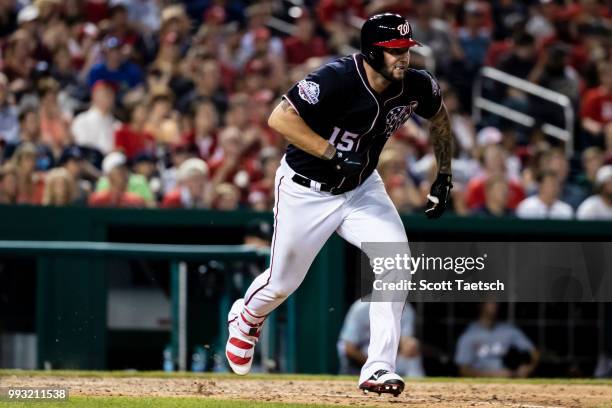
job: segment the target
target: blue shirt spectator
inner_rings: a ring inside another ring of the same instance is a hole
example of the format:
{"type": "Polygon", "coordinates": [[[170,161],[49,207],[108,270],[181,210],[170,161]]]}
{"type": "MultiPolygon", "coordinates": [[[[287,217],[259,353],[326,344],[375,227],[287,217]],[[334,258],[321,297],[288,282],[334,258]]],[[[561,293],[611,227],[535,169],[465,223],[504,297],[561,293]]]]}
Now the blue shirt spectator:
{"type": "Polygon", "coordinates": [[[117,92],[121,94],[135,87],[143,82],[143,74],[140,68],[135,64],[129,61],[123,60],[121,53],[121,43],[119,39],[115,37],[111,37],[104,42],[104,61],[93,66],[89,73],[87,81],[90,88],[98,81],[102,81],[113,84],[117,92]]]}

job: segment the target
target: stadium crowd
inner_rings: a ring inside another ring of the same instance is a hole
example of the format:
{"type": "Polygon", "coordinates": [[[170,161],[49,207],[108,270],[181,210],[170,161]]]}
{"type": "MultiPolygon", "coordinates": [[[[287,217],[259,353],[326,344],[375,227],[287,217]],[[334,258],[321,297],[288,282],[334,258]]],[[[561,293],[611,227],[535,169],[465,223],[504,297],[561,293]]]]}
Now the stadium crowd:
{"type": "MultiPolygon", "coordinates": [[[[272,209],[274,176],[284,148],[284,139],[267,127],[267,117],[282,94],[308,72],[330,59],[359,49],[359,22],[373,12],[394,11],[411,18],[415,38],[430,47],[456,138],[452,208],[457,215],[504,216],[567,219],[612,219],[612,12],[606,1],[590,0],[461,1],[457,0],[307,0],[299,7],[287,1],[192,0],[179,2],[156,0],[0,0],[0,204],[233,209],[246,207],[264,211],[272,209]],[[575,110],[574,151],[567,156],[565,143],[544,134],[545,124],[556,120],[553,110],[518,89],[496,86],[491,92],[500,103],[536,118],[531,128],[488,115],[475,124],[472,117],[472,85],[482,66],[490,66],[568,96],[575,110]]],[[[426,122],[414,116],[389,142],[380,159],[379,170],[394,203],[402,213],[422,210],[435,170],[426,122]]],[[[423,67],[426,60],[413,52],[413,65],[423,67]]]]}

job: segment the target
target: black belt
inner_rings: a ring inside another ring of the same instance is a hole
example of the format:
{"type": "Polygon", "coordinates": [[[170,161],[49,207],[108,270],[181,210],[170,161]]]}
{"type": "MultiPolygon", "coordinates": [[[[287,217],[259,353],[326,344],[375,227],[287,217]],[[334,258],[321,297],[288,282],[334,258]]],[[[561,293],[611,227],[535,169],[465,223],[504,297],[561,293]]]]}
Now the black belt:
{"type": "Polygon", "coordinates": [[[328,184],[324,183],[320,183],[309,179],[298,174],[296,174],[292,177],[292,181],[296,183],[305,187],[313,189],[312,188],[312,183],[316,183],[320,185],[320,189],[317,191],[329,192],[331,191],[333,187],[328,184]]]}

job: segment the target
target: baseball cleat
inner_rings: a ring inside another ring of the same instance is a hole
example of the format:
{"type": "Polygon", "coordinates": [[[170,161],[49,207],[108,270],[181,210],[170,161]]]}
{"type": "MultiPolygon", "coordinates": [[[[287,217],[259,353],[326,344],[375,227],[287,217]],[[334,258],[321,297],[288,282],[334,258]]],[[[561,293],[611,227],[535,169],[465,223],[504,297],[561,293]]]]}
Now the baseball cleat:
{"type": "Polygon", "coordinates": [[[234,302],[228,315],[228,324],[229,336],[226,345],[226,357],[230,367],[237,375],[245,375],[249,373],[253,362],[254,349],[259,337],[263,322],[262,318],[251,315],[244,307],[244,299],[239,299],[234,302]]]}
{"type": "Polygon", "coordinates": [[[374,392],[380,395],[383,393],[390,393],[397,397],[404,389],[404,380],[398,375],[385,370],[378,370],[366,381],[359,385],[359,387],[365,395],[370,392],[374,392]]]}

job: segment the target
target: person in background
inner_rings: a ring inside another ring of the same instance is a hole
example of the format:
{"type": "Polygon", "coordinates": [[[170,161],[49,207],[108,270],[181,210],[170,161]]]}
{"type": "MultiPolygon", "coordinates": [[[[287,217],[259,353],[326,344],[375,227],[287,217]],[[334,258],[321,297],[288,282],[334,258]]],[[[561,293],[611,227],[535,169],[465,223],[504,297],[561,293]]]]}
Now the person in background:
{"type": "Polygon", "coordinates": [[[0,139],[7,143],[17,144],[19,140],[19,134],[18,111],[11,101],[11,95],[9,91],[9,83],[5,74],[0,71],[0,139]]]}
{"type": "Polygon", "coordinates": [[[167,193],[164,197],[161,206],[163,208],[208,208],[210,205],[210,194],[208,180],[208,167],[204,161],[198,158],[191,158],[182,163],[179,168],[177,174],[178,185],[175,189],[167,193]]]}
{"type": "Polygon", "coordinates": [[[520,329],[510,323],[498,321],[499,306],[494,302],[487,302],[480,305],[480,311],[478,319],[470,324],[459,338],[456,349],[455,358],[455,363],[459,368],[460,375],[466,377],[479,377],[526,378],[533,372],[539,362],[539,353],[531,342],[520,329]]]}
{"type": "Polygon", "coordinates": [[[154,139],[150,132],[145,130],[145,126],[147,119],[147,107],[145,103],[140,102],[129,108],[129,122],[123,124],[114,132],[114,148],[123,152],[129,160],[133,160],[137,154],[145,151],[150,152],[154,152],[154,139]]]}
{"type": "Polygon", "coordinates": [[[92,67],[87,79],[88,87],[93,87],[99,81],[103,81],[109,83],[115,88],[119,95],[121,95],[130,90],[143,83],[144,78],[141,70],[137,65],[130,61],[126,60],[122,52],[123,45],[122,40],[116,37],[109,37],[103,41],[103,50],[104,60],[92,67]]]}
{"type": "Polygon", "coordinates": [[[17,180],[17,204],[23,204],[40,205],[42,202],[42,198],[44,186],[44,175],[36,172],[36,165],[38,154],[38,150],[34,144],[30,143],[22,143],[17,149],[12,159],[16,170],[17,180]]]}
{"type": "MultiPolygon", "coordinates": [[[[151,208],[156,206],[156,201],[150,186],[149,181],[144,175],[131,172],[128,166],[128,175],[127,192],[134,194],[143,199],[146,204],[146,206],[151,208]]],[[[99,178],[96,187],[96,191],[104,191],[111,188],[110,179],[106,174],[103,177],[99,178]]],[[[121,156],[126,163],[130,163],[122,152],[112,152],[107,157],[112,156],[119,157],[121,156]]]]}
{"type": "Polygon", "coordinates": [[[603,147],[606,128],[612,127],[612,63],[608,62],[601,62],[598,67],[600,86],[588,90],[583,94],[580,113],[582,129],[583,128],[586,145],[596,145],[603,147]]]}
{"type": "Polygon", "coordinates": [[[567,203],[576,209],[579,205],[586,197],[585,191],[570,179],[570,166],[569,161],[564,151],[559,148],[552,148],[546,152],[542,158],[540,172],[553,172],[557,174],[561,183],[560,200],[567,203]]]}
{"type": "MultiPolygon", "coordinates": [[[[351,306],[345,318],[339,337],[337,348],[340,361],[340,374],[355,375],[359,373],[362,366],[367,359],[367,354],[370,336],[370,329],[369,312],[370,300],[366,299],[357,299],[351,306]]],[[[424,373],[419,348],[419,342],[415,337],[415,313],[411,304],[407,302],[404,308],[401,321],[401,334],[396,365],[397,375],[409,377],[423,377],[424,373]]]]}
{"type": "Polygon", "coordinates": [[[500,175],[496,175],[488,178],[485,183],[485,202],[483,206],[477,209],[472,212],[473,215],[489,217],[494,217],[513,216],[513,211],[507,206],[508,200],[508,183],[504,176],[500,175]]]}
{"type": "Polygon", "coordinates": [[[76,187],[76,195],[75,202],[79,204],[87,204],[87,199],[92,190],[92,183],[86,178],[93,179],[99,177],[99,171],[90,163],[85,160],[81,149],[75,145],[70,145],[64,149],[59,160],[59,166],[67,171],[76,187]]]}
{"type": "Polygon", "coordinates": [[[216,185],[214,189],[212,204],[212,207],[217,210],[230,211],[239,209],[240,199],[240,192],[238,188],[234,185],[230,183],[221,183],[216,185]]]}
{"type": "Polygon", "coordinates": [[[539,175],[538,180],[539,184],[538,189],[538,194],[529,197],[523,200],[517,207],[516,213],[519,218],[532,219],[572,219],[574,215],[574,210],[570,205],[560,200],[561,184],[559,176],[555,173],[551,171],[546,171],[539,175]]]}
{"type": "Polygon", "coordinates": [[[252,208],[258,211],[271,211],[274,205],[274,183],[276,171],[280,164],[281,156],[277,148],[267,147],[260,152],[260,158],[263,177],[259,180],[251,184],[248,197],[248,201],[252,208]]]}
{"type": "Polygon", "coordinates": [[[18,192],[17,187],[17,175],[15,167],[11,163],[7,163],[0,167],[0,204],[5,205],[12,205],[17,204],[17,196],[18,192]]]}
{"type": "Polygon", "coordinates": [[[66,146],[70,144],[71,140],[70,129],[70,123],[71,117],[62,112],[58,100],[58,96],[60,88],[58,83],[53,79],[47,78],[40,81],[38,85],[38,92],[40,100],[40,106],[39,110],[41,141],[50,147],[54,153],[54,155],[58,157],[66,146]]]}
{"type": "Polygon", "coordinates": [[[71,129],[75,142],[79,145],[94,149],[105,155],[112,151],[114,144],[114,136],[118,123],[113,116],[112,111],[114,104],[115,93],[110,83],[103,81],[97,81],[92,88],[92,106],[86,111],[81,113],[75,117],[72,123],[71,129]]]}
{"type": "Polygon", "coordinates": [[[581,159],[583,174],[580,175],[577,180],[577,184],[585,191],[589,194],[593,194],[597,172],[604,164],[604,152],[598,147],[593,146],[586,149],[582,152],[581,159]]]}
{"type": "Polygon", "coordinates": [[[587,198],[578,208],[577,213],[577,218],[580,220],[612,220],[612,165],[607,165],[600,168],[597,173],[595,180],[595,188],[598,193],[587,198]]]}
{"type": "Polygon", "coordinates": [[[69,172],[63,167],[53,168],[46,176],[45,181],[45,186],[43,195],[42,204],[46,206],[63,206],[72,205],[76,203],[78,199],[77,185],[69,172]]]}
{"type": "Polygon", "coordinates": [[[92,193],[88,201],[89,207],[145,207],[146,203],[144,199],[137,195],[127,191],[129,176],[129,172],[126,156],[119,152],[112,152],[105,157],[102,164],[102,169],[104,174],[108,180],[108,188],[92,193]]]}

